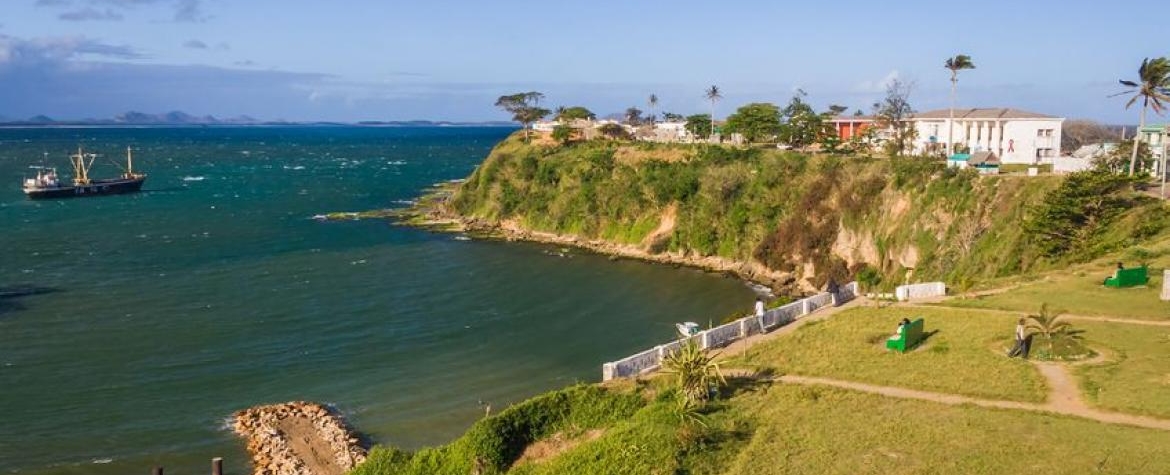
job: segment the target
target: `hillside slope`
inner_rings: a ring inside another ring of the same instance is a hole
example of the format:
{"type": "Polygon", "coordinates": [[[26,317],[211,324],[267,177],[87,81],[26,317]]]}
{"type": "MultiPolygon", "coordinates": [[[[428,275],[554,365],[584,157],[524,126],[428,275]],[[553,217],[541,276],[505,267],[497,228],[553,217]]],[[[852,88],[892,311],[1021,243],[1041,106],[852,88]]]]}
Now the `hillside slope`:
{"type": "MultiPolygon", "coordinates": [[[[478,227],[500,229],[522,238],[558,242],[603,242],[619,254],[731,271],[781,289],[804,291],[823,286],[829,278],[844,282],[866,268],[876,270],[889,284],[912,280],[980,281],[1044,269],[1128,246],[1164,229],[1165,220],[1138,227],[1134,217],[1120,216],[1094,242],[1094,249],[1071,256],[1047,256],[1031,242],[1024,224],[1029,214],[1061,183],[1061,177],[985,176],[948,169],[938,162],[923,159],[816,156],[773,150],[740,149],[712,146],[645,144],[591,141],[563,147],[539,142],[530,145],[514,137],[500,143],[453,196],[449,208],[478,227]]],[[[1139,200],[1126,215],[1145,216],[1162,204],[1139,200]]]]}

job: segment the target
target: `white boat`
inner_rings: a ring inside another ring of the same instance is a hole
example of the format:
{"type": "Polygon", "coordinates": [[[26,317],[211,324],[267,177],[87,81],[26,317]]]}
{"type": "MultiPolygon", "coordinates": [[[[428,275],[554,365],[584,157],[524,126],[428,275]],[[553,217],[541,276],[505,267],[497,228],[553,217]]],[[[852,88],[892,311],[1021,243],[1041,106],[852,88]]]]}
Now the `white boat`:
{"type": "Polygon", "coordinates": [[[683,322],[681,323],[675,323],[677,330],[683,338],[687,338],[699,333],[700,329],[699,323],[691,322],[683,322]]]}

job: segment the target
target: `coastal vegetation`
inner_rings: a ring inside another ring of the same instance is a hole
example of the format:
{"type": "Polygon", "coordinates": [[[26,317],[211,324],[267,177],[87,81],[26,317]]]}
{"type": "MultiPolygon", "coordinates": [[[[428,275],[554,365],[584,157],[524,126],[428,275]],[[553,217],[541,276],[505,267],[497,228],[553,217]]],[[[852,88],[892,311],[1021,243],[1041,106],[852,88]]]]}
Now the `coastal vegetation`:
{"type": "Polygon", "coordinates": [[[842,282],[869,268],[887,286],[909,278],[982,281],[1056,268],[1089,260],[1150,238],[1170,226],[1162,203],[1139,194],[1134,181],[1108,173],[1092,171],[1061,177],[978,176],[975,172],[954,170],[935,160],[915,157],[841,156],[755,148],[613,141],[578,141],[565,146],[550,142],[527,144],[515,138],[501,142],[449,200],[452,214],[487,225],[510,223],[526,229],[638,247],[648,255],[671,253],[700,259],[711,256],[765,267],[791,276],[784,282],[772,282],[776,287],[805,288],[822,286],[829,278],[842,282]]]}

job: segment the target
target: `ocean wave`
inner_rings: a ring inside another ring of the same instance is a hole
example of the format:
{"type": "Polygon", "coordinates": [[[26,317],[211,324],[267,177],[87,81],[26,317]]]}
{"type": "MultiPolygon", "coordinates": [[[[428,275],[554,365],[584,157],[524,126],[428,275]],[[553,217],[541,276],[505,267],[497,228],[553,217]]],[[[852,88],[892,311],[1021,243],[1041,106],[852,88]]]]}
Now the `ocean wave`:
{"type": "Polygon", "coordinates": [[[394,161],[389,161],[385,163],[388,165],[403,165],[407,164],[407,162],[403,160],[392,160],[394,161]]]}
{"type": "Polygon", "coordinates": [[[206,178],[203,176],[185,176],[181,178],[184,182],[202,181],[206,178]]]}
{"type": "Polygon", "coordinates": [[[98,459],[93,459],[90,463],[97,464],[107,464],[111,463],[115,460],[111,458],[102,458],[98,459]]]}

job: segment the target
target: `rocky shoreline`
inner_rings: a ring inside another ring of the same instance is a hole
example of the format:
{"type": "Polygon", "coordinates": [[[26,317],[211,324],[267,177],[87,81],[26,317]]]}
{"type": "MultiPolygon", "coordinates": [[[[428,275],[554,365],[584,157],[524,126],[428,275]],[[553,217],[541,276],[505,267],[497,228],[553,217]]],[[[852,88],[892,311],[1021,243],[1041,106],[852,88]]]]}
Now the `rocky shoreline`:
{"type": "Polygon", "coordinates": [[[653,252],[654,244],[643,245],[621,244],[599,239],[590,239],[577,236],[529,230],[512,221],[499,222],[466,217],[459,214],[448,206],[448,202],[457,189],[459,183],[450,183],[430,189],[412,206],[395,212],[392,217],[402,224],[444,232],[457,232],[470,234],[476,237],[541,243],[580,248],[614,257],[634,259],[663,264],[692,267],[708,271],[726,274],[769,288],[775,293],[792,295],[818,291],[813,286],[789,272],[772,270],[758,262],[746,262],[714,256],[704,256],[674,252],[653,252]]]}
{"type": "Polygon", "coordinates": [[[247,449],[252,458],[254,475],[343,475],[366,459],[368,445],[361,436],[352,430],[334,409],[318,403],[303,401],[295,401],[281,404],[257,406],[237,412],[233,419],[233,430],[247,441],[247,449]]]}

